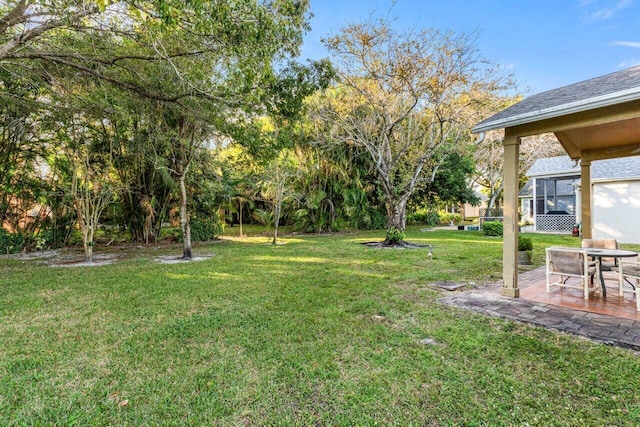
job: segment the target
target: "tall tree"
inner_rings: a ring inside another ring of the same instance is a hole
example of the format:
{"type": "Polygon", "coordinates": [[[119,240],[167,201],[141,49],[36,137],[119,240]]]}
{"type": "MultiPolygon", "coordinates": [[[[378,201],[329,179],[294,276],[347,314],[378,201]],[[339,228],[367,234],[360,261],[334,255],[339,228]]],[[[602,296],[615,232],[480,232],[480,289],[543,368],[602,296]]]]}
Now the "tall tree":
{"type": "Polygon", "coordinates": [[[183,246],[183,259],[188,260],[192,259],[191,236],[188,207],[189,201],[187,189],[187,177],[194,158],[199,150],[203,149],[205,142],[211,137],[211,129],[206,123],[167,104],[159,105],[157,122],[158,126],[155,130],[154,139],[165,142],[159,146],[166,150],[166,166],[176,181],[178,187],[180,224],[183,246]]]}
{"type": "MultiPolygon", "coordinates": [[[[502,131],[493,131],[486,134],[484,141],[478,145],[475,155],[476,164],[475,181],[487,190],[489,198],[487,204],[488,211],[494,208],[503,191],[503,160],[502,131]]],[[[522,175],[533,165],[537,159],[556,156],[563,153],[562,147],[553,134],[542,134],[522,139],[520,150],[519,168],[522,175]]]]}
{"type": "Polygon", "coordinates": [[[503,81],[487,70],[475,47],[473,35],[445,33],[432,29],[420,31],[396,32],[386,20],[347,25],[339,34],[327,39],[325,43],[336,59],[336,70],[340,85],[327,93],[315,110],[315,117],[326,124],[322,130],[325,140],[362,147],[369,153],[371,165],[375,170],[386,208],[388,229],[405,230],[406,205],[409,199],[419,186],[429,183],[449,153],[455,152],[470,141],[469,130],[475,103],[483,101],[487,94],[503,89],[503,81]]]}
{"type": "Polygon", "coordinates": [[[306,27],[308,0],[215,1],[149,0],[98,0],[94,1],[76,0],[50,1],[28,0],[9,0],[0,4],[0,66],[16,73],[32,72],[36,75],[50,75],[57,66],[107,82],[145,98],[181,104],[187,99],[199,97],[218,103],[227,103],[222,94],[230,95],[230,89],[216,84],[224,74],[247,77],[245,90],[255,89],[255,96],[261,96],[261,88],[252,77],[262,75],[264,71],[260,66],[266,64],[268,73],[270,61],[283,54],[296,54],[302,39],[302,32],[306,27]],[[205,75],[183,66],[195,58],[206,63],[210,56],[226,58],[227,66],[204,69],[205,75]],[[166,71],[183,81],[183,85],[157,86],[156,82],[167,76],[166,71]],[[169,64],[164,73],[148,73],[145,66],[154,63],[169,64]],[[246,74],[248,63],[253,63],[252,73],[246,74]],[[213,76],[213,84],[205,79],[203,75],[213,76]]]}
{"type": "MultiPolygon", "coordinates": [[[[33,78],[42,78],[55,89],[64,79],[74,82],[70,99],[88,100],[87,92],[99,93],[117,111],[128,110],[133,118],[129,121],[111,112],[105,115],[110,120],[103,133],[110,136],[114,146],[131,148],[146,135],[146,143],[155,147],[156,158],[152,163],[143,155],[145,170],[156,168],[160,162],[173,172],[180,195],[185,259],[190,257],[187,199],[184,183],[194,153],[205,145],[212,128],[226,130],[258,115],[275,114],[286,117],[297,113],[305,92],[296,86],[300,78],[313,72],[313,68],[283,64],[297,54],[307,22],[308,0],[217,1],[213,2],[166,0],[155,1],[109,0],[90,2],[75,0],[48,2],[15,0],[0,4],[0,67],[15,72],[20,69],[33,78]],[[115,129],[116,124],[138,127],[133,129],[115,129]],[[118,93],[127,93],[132,100],[127,102],[118,93]],[[276,74],[277,69],[284,70],[281,77],[276,74]]],[[[152,190],[146,190],[135,204],[145,210],[144,235],[149,236],[148,224],[154,219],[152,190]]],[[[68,108],[67,97],[48,96],[44,104],[53,107],[57,101],[68,108]]]]}

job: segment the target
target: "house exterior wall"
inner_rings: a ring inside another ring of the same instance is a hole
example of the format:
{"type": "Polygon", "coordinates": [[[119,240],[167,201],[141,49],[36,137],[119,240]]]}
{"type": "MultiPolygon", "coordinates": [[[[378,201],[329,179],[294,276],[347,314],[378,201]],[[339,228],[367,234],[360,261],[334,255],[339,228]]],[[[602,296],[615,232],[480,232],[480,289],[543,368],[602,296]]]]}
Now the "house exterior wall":
{"type": "Polygon", "coordinates": [[[463,216],[464,219],[471,218],[479,218],[480,206],[475,206],[468,204],[464,204],[462,208],[462,212],[463,216]]]}
{"type": "Polygon", "coordinates": [[[631,181],[621,181],[599,182],[593,183],[592,192],[593,205],[592,206],[593,238],[613,238],[623,243],[640,243],[640,179],[631,181]]]}

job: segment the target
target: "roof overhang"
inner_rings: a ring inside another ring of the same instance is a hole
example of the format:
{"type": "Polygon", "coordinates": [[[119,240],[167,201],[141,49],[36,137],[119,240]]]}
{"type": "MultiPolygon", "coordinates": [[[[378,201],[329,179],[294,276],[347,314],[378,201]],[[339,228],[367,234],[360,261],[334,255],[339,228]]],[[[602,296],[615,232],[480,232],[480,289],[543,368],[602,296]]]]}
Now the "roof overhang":
{"type": "Polygon", "coordinates": [[[472,128],[473,133],[480,133],[498,129],[506,128],[560,117],[595,109],[599,109],[640,99],[640,87],[629,89],[599,96],[565,104],[528,112],[521,114],[493,121],[483,122],[472,128]]]}
{"type": "Polygon", "coordinates": [[[636,99],[623,98],[618,97],[616,103],[613,98],[609,98],[606,102],[602,100],[598,103],[584,103],[579,109],[577,105],[572,108],[556,109],[554,114],[548,113],[545,118],[537,117],[533,120],[517,119],[511,119],[495,122],[493,126],[484,125],[476,128],[486,131],[501,128],[496,126],[504,126],[505,132],[505,137],[523,137],[553,132],[567,153],[573,159],[594,160],[640,155],[640,98],[636,99]]]}
{"type": "Polygon", "coordinates": [[[473,127],[473,132],[482,134],[491,130],[504,129],[505,138],[518,138],[547,133],[554,133],[566,151],[572,159],[593,160],[640,155],[640,66],[638,66],[580,82],[531,96],[487,118],[473,127]]]}

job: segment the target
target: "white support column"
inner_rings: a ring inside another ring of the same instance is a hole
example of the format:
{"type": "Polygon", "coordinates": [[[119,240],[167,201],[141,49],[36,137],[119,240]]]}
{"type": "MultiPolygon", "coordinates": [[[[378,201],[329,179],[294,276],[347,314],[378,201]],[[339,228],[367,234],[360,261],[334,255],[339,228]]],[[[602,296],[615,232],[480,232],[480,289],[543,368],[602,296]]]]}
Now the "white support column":
{"type": "Polygon", "coordinates": [[[574,188],[575,202],[575,207],[576,223],[579,224],[582,222],[582,211],[581,188],[581,184],[577,183],[573,183],[574,188]]]}
{"type": "Polygon", "coordinates": [[[590,169],[591,161],[583,158],[581,161],[581,201],[582,205],[581,209],[582,213],[581,218],[581,228],[582,238],[587,239],[592,238],[592,228],[591,205],[591,182],[590,169]]]}
{"type": "Polygon", "coordinates": [[[519,292],[517,280],[518,272],[517,252],[518,234],[518,198],[519,176],[519,155],[520,137],[506,137],[503,142],[504,150],[504,226],[503,249],[503,280],[502,295],[516,298],[519,297],[519,292]]]}
{"type": "Polygon", "coordinates": [[[532,215],[534,226],[534,231],[537,231],[537,178],[533,178],[533,204],[532,215]]]}

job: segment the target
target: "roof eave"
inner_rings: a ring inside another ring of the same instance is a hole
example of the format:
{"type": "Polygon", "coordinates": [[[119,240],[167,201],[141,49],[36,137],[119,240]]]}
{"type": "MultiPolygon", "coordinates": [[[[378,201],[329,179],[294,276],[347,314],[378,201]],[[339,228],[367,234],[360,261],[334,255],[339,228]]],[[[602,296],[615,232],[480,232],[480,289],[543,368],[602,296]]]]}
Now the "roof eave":
{"type": "Polygon", "coordinates": [[[549,108],[526,113],[477,125],[472,128],[472,133],[481,133],[497,129],[501,129],[553,118],[580,112],[619,104],[640,99],[640,86],[625,90],[611,93],[549,108]]]}
{"type": "Polygon", "coordinates": [[[575,176],[580,176],[580,170],[564,171],[559,171],[546,173],[542,172],[537,172],[533,174],[526,173],[525,176],[532,179],[535,178],[559,178],[575,176]]]}

